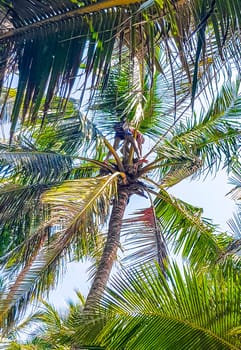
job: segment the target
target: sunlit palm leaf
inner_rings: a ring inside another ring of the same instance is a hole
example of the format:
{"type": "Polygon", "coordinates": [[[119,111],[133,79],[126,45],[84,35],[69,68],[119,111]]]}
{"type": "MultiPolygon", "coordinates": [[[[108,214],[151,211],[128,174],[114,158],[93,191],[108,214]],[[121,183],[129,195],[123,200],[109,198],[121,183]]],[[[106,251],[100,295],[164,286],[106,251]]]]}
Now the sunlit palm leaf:
{"type": "MultiPolygon", "coordinates": [[[[104,195],[106,196],[106,200],[111,198],[113,195],[113,191],[114,189],[113,184],[116,185],[116,179],[119,175],[119,173],[116,173],[110,176],[100,177],[89,179],[82,179],[70,181],[67,181],[60,185],[44,193],[42,200],[45,203],[47,203],[53,206],[53,210],[57,212],[58,209],[61,208],[61,215],[67,218],[70,214],[74,216],[77,214],[81,216],[82,212],[81,208],[84,202],[89,207],[95,205],[91,208],[94,212],[98,212],[100,215],[103,210],[103,215],[100,216],[100,221],[102,220],[103,216],[107,214],[105,205],[109,206],[108,202],[103,201],[104,195]],[[100,200],[100,203],[97,202],[100,200]]],[[[85,205],[83,210],[86,210],[85,205]]]]}
{"type": "MultiPolygon", "coordinates": [[[[54,203],[53,208],[52,218],[41,227],[38,231],[38,236],[45,231],[45,237],[39,241],[39,246],[27,260],[25,265],[9,288],[9,292],[6,296],[6,300],[1,311],[3,315],[7,314],[13,307],[19,312],[26,306],[30,298],[44,292],[48,288],[56,283],[56,279],[61,270],[60,268],[67,254],[71,252],[72,246],[82,235],[87,236],[83,241],[83,245],[78,247],[82,256],[90,253],[94,245],[96,244],[95,239],[96,235],[95,228],[99,224],[104,224],[109,209],[110,199],[115,195],[116,187],[117,174],[109,176],[100,178],[85,180],[71,181],[64,183],[57,188],[51,190],[46,193],[43,198],[44,202],[50,204],[54,203]],[[50,240],[46,234],[46,228],[50,235],[50,240]],[[88,191],[85,190],[88,185],[88,191]]],[[[6,258],[10,261],[14,259],[16,250],[6,258]]]]}

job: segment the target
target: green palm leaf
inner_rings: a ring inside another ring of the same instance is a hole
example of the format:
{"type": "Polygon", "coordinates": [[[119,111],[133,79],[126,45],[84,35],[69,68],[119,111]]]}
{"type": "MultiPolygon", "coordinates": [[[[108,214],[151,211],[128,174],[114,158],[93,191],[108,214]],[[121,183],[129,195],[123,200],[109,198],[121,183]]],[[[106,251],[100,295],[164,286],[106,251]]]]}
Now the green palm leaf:
{"type": "MultiPolygon", "coordinates": [[[[195,272],[185,267],[183,272],[175,265],[167,271],[168,282],[159,269],[158,276],[155,270],[148,268],[139,273],[135,271],[131,273],[125,273],[123,277],[115,278],[112,282],[112,287],[107,292],[102,302],[104,308],[103,317],[105,324],[96,339],[92,339],[92,343],[101,345],[106,349],[112,348],[127,349],[187,349],[239,349],[240,345],[240,338],[236,329],[240,323],[240,278],[231,268],[227,279],[219,269],[213,274],[204,274],[197,276],[195,272]]],[[[79,332],[75,337],[81,345],[81,333],[79,332]]],[[[82,325],[79,330],[83,329],[82,325]]]]}
{"type": "Polygon", "coordinates": [[[24,152],[20,151],[10,152],[5,151],[0,153],[0,162],[2,162],[4,168],[6,164],[12,167],[20,176],[29,178],[27,180],[31,182],[36,178],[40,183],[44,181],[47,182],[56,181],[57,178],[64,173],[69,172],[72,166],[72,161],[70,157],[52,153],[50,152],[38,152],[30,151],[24,152]]]}
{"type": "Polygon", "coordinates": [[[205,272],[197,275],[196,271],[186,267],[179,268],[176,263],[166,270],[165,277],[158,266],[154,267],[147,266],[141,271],[132,270],[112,279],[111,285],[107,290],[94,314],[83,314],[79,303],[75,305],[69,304],[68,313],[60,315],[51,305],[44,303],[44,311],[32,316],[32,322],[38,321],[38,331],[33,334],[40,343],[47,340],[56,346],[61,348],[61,343],[75,348],[94,349],[173,349],[177,348],[185,350],[190,349],[239,349],[241,341],[240,336],[240,274],[231,266],[224,272],[221,267],[210,273],[205,272]]]}
{"type": "Polygon", "coordinates": [[[202,159],[207,170],[211,171],[214,169],[218,169],[223,162],[226,167],[230,166],[233,159],[238,153],[240,145],[240,125],[238,116],[241,109],[239,90],[239,83],[234,84],[228,84],[223,86],[216,99],[211,105],[206,113],[201,113],[199,117],[195,116],[185,125],[181,124],[177,129],[178,135],[173,137],[174,138],[170,141],[180,147],[185,144],[185,147],[192,149],[193,153],[202,159]]]}
{"type": "Polygon", "coordinates": [[[223,250],[223,248],[229,244],[230,239],[224,235],[214,235],[214,226],[202,219],[201,215],[202,211],[198,208],[193,207],[185,202],[178,199],[169,194],[163,189],[161,189],[154,203],[157,217],[159,218],[164,234],[173,246],[175,253],[181,253],[184,258],[189,258],[191,263],[197,266],[201,266],[215,262],[223,250]]]}
{"type": "Polygon", "coordinates": [[[240,276],[231,265],[225,273],[221,269],[217,269],[211,273],[202,273],[197,276],[196,271],[186,267],[180,268],[175,264],[166,270],[166,277],[158,267],[146,267],[141,271],[132,270],[112,279],[111,287],[106,292],[94,315],[81,314],[80,305],[70,305],[68,312],[68,318],[61,316],[49,305],[45,305],[45,310],[39,319],[43,322],[44,330],[42,334],[38,334],[39,340],[53,337],[54,342],[60,345],[64,341],[77,348],[96,349],[181,349],[225,349],[240,349],[240,276]]]}
{"type": "MultiPolygon", "coordinates": [[[[90,253],[97,242],[96,237],[98,224],[104,224],[108,212],[110,199],[115,195],[116,187],[116,178],[118,174],[110,176],[88,180],[69,181],[45,193],[43,197],[43,201],[49,204],[55,203],[52,209],[52,218],[36,231],[35,240],[29,239],[27,244],[34,243],[31,254],[29,248],[27,257],[24,262],[18,258],[19,252],[16,248],[11,254],[8,254],[5,264],[8,268],[16,270],[16,261],[18,262],[17,266],[22,268],[17,275],[16,280],[12,282],[1,309],[1,313],[2,317],[8,314],[12,308],[20,312],[22,308],[26,306],[32,296],[37,296],[56,284],[56,279],[67,254],[71,253],[72,245],[79,244],[78,250],[81,257],[90,253]],[[89,192],[85,192],[87,184],[89,192]],[[14,260],[15,264],[11,265],[14,260]],[[56,271],[56,264],[58,268],[56,271]]],[[[26,252],[26,246],[22,245],[20,252],[26,252]]]]}
{"type": "MultiPolygon", "coordinates": [[[[35,141],[35,145],[39,151],[45,151],[50,150],[57,153],[72,155],[77,156],[81,152],[82,155],[91,156],[91,158],[99,158],[100,149],[103,144],[103,138],[100,131],[97,128],[95,124],[84,115],[78,112],[73,113],[68,116],[65,111],[63,117],[58,113],[54,113],[53,115],[46,117],[44,128],[40,125],[30,129],[31,138],[32,136],[35,141]]],[[[23,138],[23,143],[29,140],[29,129],[25,131],[24,138],[21,134],[21,141],[23,138]]]]}

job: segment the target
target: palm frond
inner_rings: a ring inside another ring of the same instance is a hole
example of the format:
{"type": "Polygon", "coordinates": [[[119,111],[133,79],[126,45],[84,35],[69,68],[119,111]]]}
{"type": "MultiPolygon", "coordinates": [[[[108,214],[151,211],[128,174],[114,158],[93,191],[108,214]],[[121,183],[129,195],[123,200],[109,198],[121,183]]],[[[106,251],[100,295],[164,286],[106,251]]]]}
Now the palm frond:
{"type": "Polygon", "coordinates": [[[20,250],[20,255],[17,249],[14,250],[13,254],[9,254],[7,258],[6,270],[2,272],[4,276],[4,274],[7,270],[11,270],[11,266],[16,271],[16,265],[12,263],[14,259],[19,268],[19,263],[18,259],[23,250],[25,254],[26,251],[30,252],[30,248],[29,243],[33,243],[34,248],[33,250],[31,246],[31,255],[24,255],[24,264],[21,259],[20,263],[23,267],[17,275],[16,279],[12,278],[2,298],[0,308],[0,324],[3,329],[6,330],[10,327],[14,320],[20,316],[22,311],[26,309],[26,302],[29,301],[29,289],[32,289],[32,282],[28,275],[36,257],[38,256],[39,252],[43,246],[44,242],[48,236],[48,229],[49,225],[47,224],[46,226],[38,230],[37,240],[28,240],[28,247],[20,250]],[[23,297],[23,290],[26,292],[25,299],[23,297]],[[16,257],[14,253],[17,252],[16,257]]]}
{"type": "MultiPolygon", "coordinates": [[[[37,329],[35,331],[35,340],[38,334],[45,333],[44,337],[41,339],[56,345],[60,345],[60,343],[65,344],[70,344],[71,331],[70,326],[68,330],[67,324],[68,314],[61,315],[56,308],[52,305],[42,300],[41,311],[36,312],[30,316],[28,320],[26,320],[26,326],[33,325],[37,326],[37,329]],[[57,341],[61,338],[61,342],[57,341]]],[[[72,312],[70,303],[68,312],[72,312]]],[[[38,339],[40,340],[40,336],[38,339]]]]}
{"type": "Polygon", "coordinates": [[[45,307],[42,313],[36,316],[36,320],[40,321],[39,328],[42,332],[38,332],[36,340],[42,341],[51,339],[57,347],[64,343],[71,344],[77,348],[94,349],[145,349],[160,348],[164,349],[177,348],[185,350],[187,346],[191,349],[204,349],[202,348],[236,350],[240,347],[240,275],[230,266],[225,274],[221,268],[209,273],[202,273],[197,276],[196,272],[186,266],[180,268],[174,263],[167,271],[165,276],[158,266],[154,267],[147,266],[141,271],[129,270],[113,278],[94,314],[82,314],[79,304],[74,305],[70,304],[65,316],[59,314],[51,305],[44,303],[45,307]]]}
{"type": "Polygon", "coordinates": [[[155,214],[154,207],[143,209],[137,212],[132,214],[130,218],[123,220],[122,229],[124,241],[122,245],[126,256],[122,260],[123,264],[136,269],[146,263],[152,263],[156,260],[163,271],[164,271],[167,263],[167,248],[164,237],[161,231],[161,228],[155,214]]]}
{"type": "Polygon", "coordinates": [[[237,157],[240,150],[240,131],[239,114],[241,110],[241,101],[239,93],[239,83],[230,84],[224,85],[214,101],[206,113],[202,112],[199,117],[196,115],[185,124],[183,123],[178,126],[175,131],[179,134],[172,138],[171,142],[181,148],[183,144],[197,156],[201,158],[208,172],[219,169],[220,165],[224,163],[224,167],[229,167],[234,157],[237,157]]]}
{"type": "Polygon", "coordinates": [[[45,124],[39,123],[34,127],[23,129],[20,135],[19,142],[24,145],[33,142],[33,145],[40,151],[48,151],[75,156],[79,155],[80,153],[84,156],[99,159],[101,156],[101,149],[103,145],[103,138],[100,131],[90,118],[89,120],[87,116],[82,114],[78,110],[68,114],[66,110],[64,114],[57,111],[49,112],[45,119],[45,124]]]}
{"type": "MultiPolygon", "coordinates": [[[[103,225],[107,216],[111,198],[115,195],[116,187],[116,178],[118,174],[89,180],[71,181],[64,183],[56,188],[46,192],[43,196],[43,202],[53,205],[52,210],[52,216],[36,233],[38,238],[42,232],[45,232],[45,237],[39,240],[39,248],[34,251],[32,255],[25,259],[25,264],[17,276],[16,280],[11,283],[2,312],[3,315],[8,314],[14,308],[18,314],[27,304],[32,297],[37,297],[55,284],[66,256],[70,253],[73,246],[77,243],[80,257],[90,253],[97,242],[96,239],[96,229],[99,223],[103,225]],[[46,230],[51,234],[46,236],[46,230]],[[88,184],[88,192],[85,191],[88,184]]],[[[7,256],[6,267],[9,261],[13,260],[17,249],[7,256]]],[[[22,260],[19,266],[22,266],[22,260]]],[[[14,270],[17,266],[13,266],[14,270]]]]}
{"type": "MultiPolygon", "coordinates": [[[[195,271],[184,267],[184,272],[174,264],[168,271],[168,282],[160,270],[157,276],[154,269],[146,268],[143,272],[145,276],[135,271],[126,273],[121,277],[113,279],[111,289],[108,289],[102,303],[104,310],[102,315],[105,320],[105,324],[96,339],[92,339],[92,343],[101,345],[105,348],[146,349],[160,348],[165,349],[176,348],[183,349],[203,349],[203,347],[213,349],[238,349],[240,345],[240,338],[234,329],[239,326],[240,300],[240,276],[230,269],[228,279],[223,274],[221,269],[212,274],[204,274],[197,276],[195,271]]],[[[81,344],[81,333],[76,336],[81,344]]]]}
{"type": "Polygon", "coordinates": [[[231,195],[232,199],[236,200],[240,200],[241,198],[241,166],[238,164],[233,170],[233,174],[230,178],[229,180],[230,184],[234,186],[234,188],[227,194],[230,195],[231,195]]]}
{"type": "MultiPolygon", "coordinates": [[[[38,19],[31,16],[31,12],[22,11],[17,1],[9,10],[8,18],[13,21],[17,20],[17,28],[4,34],[0,39],[4,42],[10,35],[13,41],[11,47],[6,47],[9,56],[15,50],[14,60],[18,61],[19,79],[18,89],[12,115],[12,125],[11,132],[14,131],[20,110],[24,119],[26,112],[30,110],[31,120],[34,121],[44,93],[46,91],[46,101],[44,110],[47,111],[54,94],[58,91],[62,97],[68,98],[74,83],[74,79],[78,73],[80,63],[85,67],[83,71],[84,75],[81,84],[81,90],[85,91],[88,76],[92,88],[101,79],[107,79],[112,54],[117,32],[129,27],[130,20],[125,7],[127,7],[134,22],[138,24],[141,19],[141,14],[135,14],[136,6],[132,6],[136,1],[131,0],[124,3],[114,4],[119,7],[117,12],[108,1],[86,4],[79,6],[68,1],[63,2],[63,6],[60,14],[56,13],[60,10],[55,8],[57,3],[53,2],[52,7],[42,7],[38,19]],[[25,16],[24,22],[18,20],[20,13],[25,16]],[[26,26],[34,30],[25,31],[26,26]],[[56,36],[56,24],[58,30],[56,36]]],[[[31,3],[27,1],[25,6],[36,7],[36,3],[31,3]]],[[[135,47],[131,47],[131,51],[135,52],[135,47]]]]}
{"type": "Polygon", "coordinates": [[[36,182],[36,179],[39,183],[43,182],[47,182],[56,181],[57,179],[61,179],[64,173],[68,173],[72,167],[72,161],[71,157],[49,152],[24,151],[16,151],[10,152],[4,151],[0,153],[0,160],[3,170],[8,165],[8,171],[11,175],[11,168],[13,169],[12,172],[19,174],[19,178],[28,179],[29,182],[36,182]]]}
{"type": "MultiPolygon", "coordinates": [[[[120,174],[116,173],[109,176],[100,177],[89,179],[83,179],[68,181],[66,181],[62,184],[44,193],[42,197],[43,203],[47,203],[52,205],[52,210],[57,213],[61,207],[61,214],[59,211],[59,215],[63,215],[67,219],[70,214],[74,217],[76,214],[81,216],[82,214],[81,207],[84,203],[88,203],[87,206],[88,207],[92,206],[95,202],[95,205],[92,209],[93,213],[97,213],[101,214],[103,209],[103,215],[99,216],[101,221],[106,214],[105,205],[109,206],[108,201],[113,195],[116,184],[116,179],[120,174]],[[106,201],[103,201],[104,192],[106,197],[106,201]],[[98,203],[99,198],[103,199],[98,203]],[[88,188],[88,191],[85,189],[88,188]]],[[[85,211],[86,209],[84,205],[85,211]]]]}
{"type": "Polygon", "coordinates": [[[229,260],[230,255],[232,260],[233,260],[233,264],[236,265],[236,269],[241,263],[241,259],[240,255],[241,247],[241,214],[240,209],[235,215],[234,213],[233,218],[231,218],[228,222],[228,224],[231,230],[232,235],[232,239],[219,258],[219,262],[222,262],[223,265],[228,264],[230,259],[229,260]]]}
{"type": "Polygon", "coordinates": [[[188,159],[189,160],[184,160],[178,164],[175,165],[170,167],[170,170],[165,174],[161,180],[161,185],[164,187],[170,187],[193,175],[197,174],[199,172],[203,165],[203,163],[199,158],[194,156],[192,160],[188,159]]]}
{"type": "MultiPolygon", "coordinates": [[[[134,62],[133,67],[123,63],[120,69],[115,62],[110,68],[109,78],[105,86],[98,86],[96,95],[91,103],[91,109],[94,113],[94,119],[101,130],[112,132],[114,124],[116,120],[125,119],[134,127],[136,127],[144,134],[152,139],[156,140],[168,130],[175,120],[174,114],[174,99],[173,92],[170,87],[169,67],[165,61],[164,54],[160,59],[160,63],[163,67],[161,73],[158,71],[154,73],[151,80],[148,71],[144,70],[140,62],[134,62]],[[143,75],[141,83],[139,75],[143,75]],[[140,74],[142,68],[144,71],[140,74]],[[135,69],[139,72],[137,75],[135,69]]],[[[177,113],[181,115],[183,111],[187,106],[189,93],[184,89],[183,84],[177,82],[177,94],[176,101],[178,109],[177,113]]]]}
{"type": "Polygon", "coordinates": [[[161,189],[154,203],[157,217],[158,217],[165,237],[173,246],[175,253],[181,253],[184,258],[190,259],[191,264],[194,265],[204,266],[215,262],[225,247],[229,244],[230,240],[229,238],[222,234],[214,235],[214,228],[216,228],[201,217],[202,211],[198,208],[196,208],[176,198],[169,194],[163,189],[161,189]]]}
{"type": "Polygon", "coordinates": [[[1,216],[0,214],[1,222],[1,226],[12,222],[14,225],[14,222],[22,219],[23,221],[25,215],[32,213],[36,213],[39,212],[40,217],[42,212],[44,217],[44,208],[39,200],[41,195],[48,187],[48,185],[44,184],[30,185],[20,185],[8,183],[2,183],[0,189],[1,187],[0,196],[0,200],[1,216]]]}
{"type": "Polygon", "coordinates": [[[185,147],[179,147],[172,143],[167,140],[162,140],[162,146],[158,150],[156,157],[153,161],[145,166],[140,170],[140,174],[142,175],[153,171],[153,175],[157,174],[158,181],[160,181],[165,186],[170,186],[195,173],[203,166],[202,161],[193,153],[189,149],[185,149],[185,147]]]}
{"type": "MultiPolygon", "coordinates": [[[[172,90],[177,97],[176,78],[188,85],[194,98],[199,84],[203,89],[206,83],[210,81],[210,77],[214,78],[223,64],[228,70],[233,62],[237,63],[240,56],[240,50],[237,44],[240,19],[236,14],[241,9],[235,0],[231,0],[231,5],[227,6],[223,0],[214,1],[206,0],[201,6],[200,1],[176,3],[172,4],[168,1],[160,2],[147,2],[135,0],[117,1],[114,5],[110,0],[93,2],[83,1],[81,5],[65,0],[59,5],[55,1],[51,1],[48,6],[42,3],[26,0],[24,10],[22,2],[17,0],[10,6],[7,2],[2,3],[1,10],[5,16],[5,22],[10,24],[9,29],[0,36],[0,40],[3,44],[1,71],[7,73],[9,67],[15,67],[14,62],[18,62],[19,78],[18,90],[12,115],[12,133],[16,127],[19,112],[22,108],[23,120],[28,109],[31,115],[30,119],[34,121],[44,93],[47,90],[45,109],[46,112],[53,96],[58,89],[60,95],[68,98],[79,70],[79,66],[83,67],[80,72],[83,77],[81,84],[82,97],[88,83],[93,91],[100,81],[105,83],[108,79],[110,64],[115,52],[119,48],[119,63],[124,48],[129,52],[129,58],[139,57],[142,62],[146,61],[149,68],[149,75],[151,80],[155,67],[161,68],[155,50],[156,44],[160,45],[162,50],[166,53],[167,60],[172,69],[172,90]],[[174,66],[179,66],[181,74],[175,75],[174,66]],[[222,57],[227,53],[225,63],[222,57]],[[203,82],[198,79],[201,74],[203,82]]],[[[13,74],[14,68],[10,68],[10,73],[13,74]]]]}

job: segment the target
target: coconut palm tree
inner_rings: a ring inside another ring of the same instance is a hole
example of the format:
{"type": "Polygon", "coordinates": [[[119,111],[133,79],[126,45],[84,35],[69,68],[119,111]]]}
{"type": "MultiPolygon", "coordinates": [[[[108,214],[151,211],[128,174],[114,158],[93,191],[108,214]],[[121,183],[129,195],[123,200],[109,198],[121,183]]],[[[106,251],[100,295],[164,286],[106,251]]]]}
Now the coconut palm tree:
{"type": "Polygon", "coordinates": [[[218,78],[225,80],[234,66],[239,72],[239,6],[236,2],[210,1],[177,2],[163,1],[86,1],[80,2],[64,1],[27,1],[0,2],[1,16],[1,86],[3,95],[2,116],[13,84],[18,86],[11,115],[10,146],[1,145],[1,179],[2,234],[11,239],[1,260],[5,273],[12,282],[1,309],[2,320],[10,309],[20,309],[33,295],[37,296],[55,284],[61,262],[69,254],[73,260],[88,255],[95,259],[96,269],[91,289],[86,302],[86,310],[99,299],[107,282],[120,245],[121,225],[126,233],[129,226],[135,234],[134,242],[130,236],[130,245],[136,244],[137,251],[130,255],[129,261],[152,261],[155,257],[164,272],[167,261],[163,235],[174,244],[175,250],[190,260],[193,266],[215,262],[232,239],[213,235],[214,227],[201,218],[201,210],[170,196],[167,189],[187,177],[199,173],[204,169],[215,172],[223,160],[227,168],[237,158],[239,130],[238,116],[240,109],[239,85],[226,85],[218,94],[218,78]],[[125,118],[134,130],[134,139],[139,131],[153,139],[153,144],[140,163],[133,142],[125,145],[122,156],[111,144],[107,134],[115,122],[125,118]],[[137,213],[130,221],[122,221],[130,197],[134,195],[149,197],[149,207],[137,213]],[[104,115],[98,112],[94,119],[84,116],[68,102],[73,87],[80,90],[80,101],[92,106],[95,111],[103,111],[104,115]],[[188,119],[189,106],[194,110],[194,99],[201,91],[209,104],[205,111],[197,111],[188,119]],[[76,75],[80,75],[80,87],[74,84],[76,75]],[[106,236],[99,231],[108,226],[106,236]],[[104,161],[108,152],[113,158],[104,161]],[[118,83],[113,86],[113,73],[118,83]],[[128,90],[121,90],[126,81],[128,90]],[[97,91],[103,103],[96,99],[97,91]],[[123,69],[127,69],[128,75],[123,75],[123,69]]]}
{"type": "MultiPolygon", "coordinates": [[[[66,310],[60,312],[52,305],[42,301],[42,308],[31,315],[12,332],[15,337],[19,330],[27,331],[28,341],[9,341],[4,345],[11,350],[27,350],[56,349],[110,349],[114,348],[127,349],[157,348],[170,349],[176,348],[185,349],[201,349],[205,348],[220,349],[240,349],[240,261],[234,254],[234,244],[241,240],[239,239],[226,249],[226,254],[219,261],[215,268],[208,271],[202,270],[197,271],[185,265],[180,267],[174,262],[163,272],[158,264],[151,266],[143,266],[141,270],[132,269],[124,271],[117,277],[112,278],[110,287],[106,289],[102,298],[96,306],[94,312],[87,314],[84,311],[85,300],[80,292],[76,292],[79,300],[75,303],[69,302],[66,310]]],[[[230,222],[235,237],[240,237],[241,220],[237,214],[230,222]]]]}
{"type": "MultiPolygon", "coordinates": [[[[215,227],[202,217],[202,210],[169,195],[168,189],[185,178],[218,169],[222,163],[228,168],[237,157],[239,133],[238,113],[240,106],[239,85],[232,83],[223,87],[207,111],[202,111],[195,118],[181,119],[166,118],[165,103],[160,117],[160,93],[169,94],[161,87],[162,75],[157,74],[152,87],[156,99],[152,106],[151,119],[148,108],[142,103],[142,117],[138,119],[140,104],[134,88],[132,94],[118,88],[127,78],[123,79],[123,71],[116,77],[116,68],[109,81],[110,85],[96,97],[93,108],[96,112],[94,119],[83,117],[70,101],[66,113],[56,121],[54,109],[49,113],[43,127],[41,118],[34,127],[22,127],[19,136],[11,146],[1,145],[2,180],[1,207],[6,209],[1,213],[2,233],[9,235],[13,240],[1,260],[4,274],[11,282],[1,306],[2,322],[10,312],[16,317],[23,306],[27,305],[32,297],[41,295],[55,285],[64,262],[68,256],[73,260],[81,260],[85,255],[94,259],[93,281],[85,304],[85,312],[90,312],[103,294],[120,247],[127,250],[123,263],[139,268],[142,264],[157,261],[164,274],[168,263],[166,241],[172,244],[175,251],[188,259],[194,268],[214,264],[225,254],[225,249],[233,240],[224,234],[214,235],[215,227]],[[143,157],[148,163],[136,158],[133,145],[129,144],[128,152],[115,150],[102,131],[113,125],[113,121],[119,120],[128,109],[129,124],[138,121],[140,130],[153,140],[152,146],[143,157]],[[145,196],[149,202],[146,207],[138,211],[129,219],[125,219],[124,214],[132,195],[145,196]],[[112,158],[106,159],[107,152],[112,153],[112,158]],[[116,103],[109,103],[113,95],[116,103]]],[[[150,98],[148,82],[143,99],[148,107],[150,98]]]]}

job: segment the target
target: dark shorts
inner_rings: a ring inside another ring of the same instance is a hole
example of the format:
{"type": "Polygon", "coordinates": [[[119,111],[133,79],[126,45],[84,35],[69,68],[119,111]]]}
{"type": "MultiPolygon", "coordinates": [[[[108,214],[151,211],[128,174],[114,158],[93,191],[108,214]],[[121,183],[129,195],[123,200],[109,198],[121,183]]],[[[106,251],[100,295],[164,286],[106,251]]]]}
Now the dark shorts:
{"type": "Polygon", "coordinates": [[[124,140],[126,136],[131,136],[132,134],[130,130],[122,130],[124,131],[119,131],[115,133],[115,137],[117,138],[121,138],[119,139],[124,140]]]}

